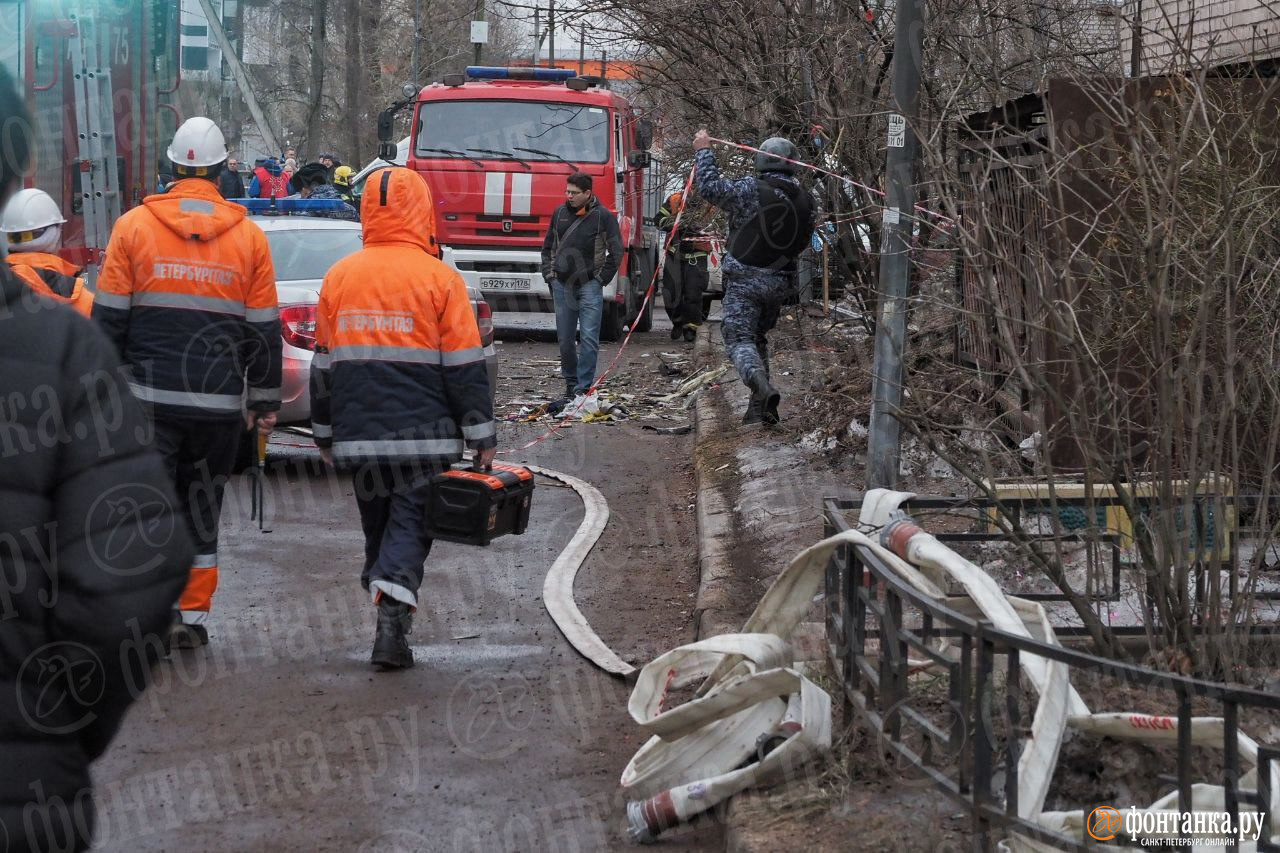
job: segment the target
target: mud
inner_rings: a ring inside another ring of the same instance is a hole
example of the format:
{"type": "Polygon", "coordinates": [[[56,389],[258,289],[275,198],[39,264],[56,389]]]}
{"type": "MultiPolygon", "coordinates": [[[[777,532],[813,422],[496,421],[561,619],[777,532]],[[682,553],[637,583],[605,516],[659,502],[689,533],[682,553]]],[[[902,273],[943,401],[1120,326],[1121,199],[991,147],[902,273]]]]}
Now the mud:
{"type": "MultiPolygon", "coordinates": [[[[363,545],[349,483],[319,470],[301,450],[275,465],[269,481],[272,533],[262,533],[249,518],[247,481],[236,482],[222,529],[221,576],[207,647],[160,664],[156,684],[133,709],[108,754],[94,767],[101,815],[97,850],[130,850],[588,851],[624,848],[625,806],[616,782],[641,739],[626,713],[628,686],[593,669],[561,637],[541,606],[542,577],[582,520],[582,504],[572,491],[539,483],[529,533],[477,548],[438,543],[431,553],[412,639],[418,666],[404,673],[378,674],[368,664],[375,613],[358,584],[363,545]]],[[[610,502],[611,522],[577,579],[577,602],[603,639],[636,664],[692,637],[691,614],[697,582],[691,471],[692,436],[660,436],[627,423],[575,425],[553,439],[506,457],[571,473],[596,484],[610,502]]],[[[533,332],[501,344],[502,376],[555,371],[528,362],[555,358],[554,337],[533,332]]],[[[664,836],[667,850],[721,847],[723,831],[714,818],[664,836]]],[[[653,362],[638,353],[668,347],[665,330],[638,336],[619,368],[646,376],[653,362]]],[[[526,443],[542,427],[502,425],[499,442],[508,450],[526,443]]],[[[526,391],[507,382],[498,396],[526,391]]],[[[602,363],[617,349],[605,346],[602,363]]]]}

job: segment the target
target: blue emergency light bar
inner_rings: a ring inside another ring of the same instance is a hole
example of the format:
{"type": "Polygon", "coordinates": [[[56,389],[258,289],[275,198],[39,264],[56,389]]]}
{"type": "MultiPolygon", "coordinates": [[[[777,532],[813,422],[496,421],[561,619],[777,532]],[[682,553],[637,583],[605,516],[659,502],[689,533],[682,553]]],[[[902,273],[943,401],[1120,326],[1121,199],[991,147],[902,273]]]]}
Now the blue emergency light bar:
{"type": "Polygon", "coordinates": [[[547,82],[561,82],[577,76],[576,72],[570,69],[533,67],[509,67],[469,66],[464,70],[469,78],[478,80],[488,79],[527,80],[547,82]]]}
{"type": "Polygon", "coordinates": [[[351,207],[339,199],[322,199],[284,198],[280,199],[264,198],[235,198],[228,201],[244,206],[251,215],[267,215],[308,214],[332,212],[340,212],[351,207]]]}

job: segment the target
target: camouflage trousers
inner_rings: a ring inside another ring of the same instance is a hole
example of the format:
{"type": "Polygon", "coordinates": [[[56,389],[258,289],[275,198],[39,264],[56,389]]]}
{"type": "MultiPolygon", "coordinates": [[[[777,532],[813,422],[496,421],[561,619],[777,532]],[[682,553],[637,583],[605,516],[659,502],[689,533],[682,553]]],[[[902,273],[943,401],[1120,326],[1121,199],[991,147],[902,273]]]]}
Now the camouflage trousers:
{"type": "Polygon", "coordinates": [[[725,288],[722,303],[722,332],[727,354],[744,383],[752,372],[763,369],[768,376],[769,371],[767,333],[777,325],[783,304],[795,293],[794,277],[785,273],[759,274],[731,272],[725,270],[724,275],[725,288]]]}

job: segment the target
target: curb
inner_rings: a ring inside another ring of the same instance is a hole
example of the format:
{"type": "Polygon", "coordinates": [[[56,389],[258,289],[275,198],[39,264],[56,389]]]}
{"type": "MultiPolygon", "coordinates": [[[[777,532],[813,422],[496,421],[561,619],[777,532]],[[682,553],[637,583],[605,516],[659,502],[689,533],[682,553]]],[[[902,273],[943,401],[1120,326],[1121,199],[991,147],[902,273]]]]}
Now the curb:
{"type": "MultiPolygon", "coordinates": [[[[720,431],[720,417],[708,393],[704,391],[695,401],[695,443],[694,454],[696,489],[696,520],[699,560],[699,581],[695,609],[695,639],[702,639],[739,630],[738,624],[725,617],[726,583],[731,581],[733,570],[728,551],[734,528],[733,508],[712,477],[704,445],[708,437],[720,431]]],[[[711,334],[713,322],[709,320],[700,327],[694,348],[695,362],[701,364],[711,359],[714,346],[711,334]]]]}
{"type": "MultiPolygon", "coordinates": [[[[741,631],[742,617],[733,615],[728,591],[736,579],[729,548],[736,537],[736,510],[712,475],[715,463],[705,445],[711,437],[724,434],[724,419],[708,391],[696,397],[694,412],[694,451],[696,519],[699,561],[699,580],[695,611],[695,640],[741,631]]],[[[729,799],[723,815],[725,853],[764,853],[786,847],[771,832],[758,826],[759,804],[769,802],[770,792],[751,788],[729,799]]],[[[801,625],[797,646],[804,660],[825,656],[825,624],[809,622],[801,625]]],[[[699,330],[694,349],[695,362],[699,368],[717,361],[712,333],[713,321],[707,321],[699,330]]],[[[736,383],[738,378],[731,370],[724,381],[736,383]]],[[[723,400],[727,392],[722,387],[714,392],[723,400]]],[[[732,476],[742,476],[732,462],[732,476]]]]}

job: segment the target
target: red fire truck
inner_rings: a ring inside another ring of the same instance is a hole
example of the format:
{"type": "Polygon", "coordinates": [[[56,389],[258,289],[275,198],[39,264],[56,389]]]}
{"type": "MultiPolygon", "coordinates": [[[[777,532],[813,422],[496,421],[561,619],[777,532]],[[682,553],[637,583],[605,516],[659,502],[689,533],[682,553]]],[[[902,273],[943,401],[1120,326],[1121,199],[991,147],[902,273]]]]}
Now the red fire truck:
{"type": "MultiPolygon", "coordinates": [[[[599,202],[617,215],[625,251],[616,280],[606,283],[601,338],[617,341],[627,324],[646,331],[651,323],[651,309],[640,315],[641,302],[656,267],[660,236],[653,224],[661,193],[649,177],[652,127],[624,97],[604,87],[598,79],[578,76],[570,69],[469,67],[465,75],[451,75],[414,93],[391,110],[412,105],[413,111],[406,165],[422,174],[432,190],[437,209],[437,228],[445,259],[499,311],[553,311],[550,289],[540,272],[540,248],[553,211],[563,202],[567,175],[579,171],[591,175],[599,202]]],[[[391,139],[390,110],[380,121],[380,137],[386,147],[391,139]]],[[[393,144],[383,157],[394,157],[393,144]]]]}
{"type": "Polygon", "coordinates": [[[116,217],[154,190],[157,160],[180,118],[174,105],[178,83],[178,4],[161,0],[60,0],[46,3],[0,4],[0,23],[18,36],[0,48],[0,59],[17,72],[24,96],[36,123],[38,143],[34,168],[26,183],[44,190],[56,200],[68,221],[63,230],[66,257],[79,263],[97,263],[116,217]]]}

